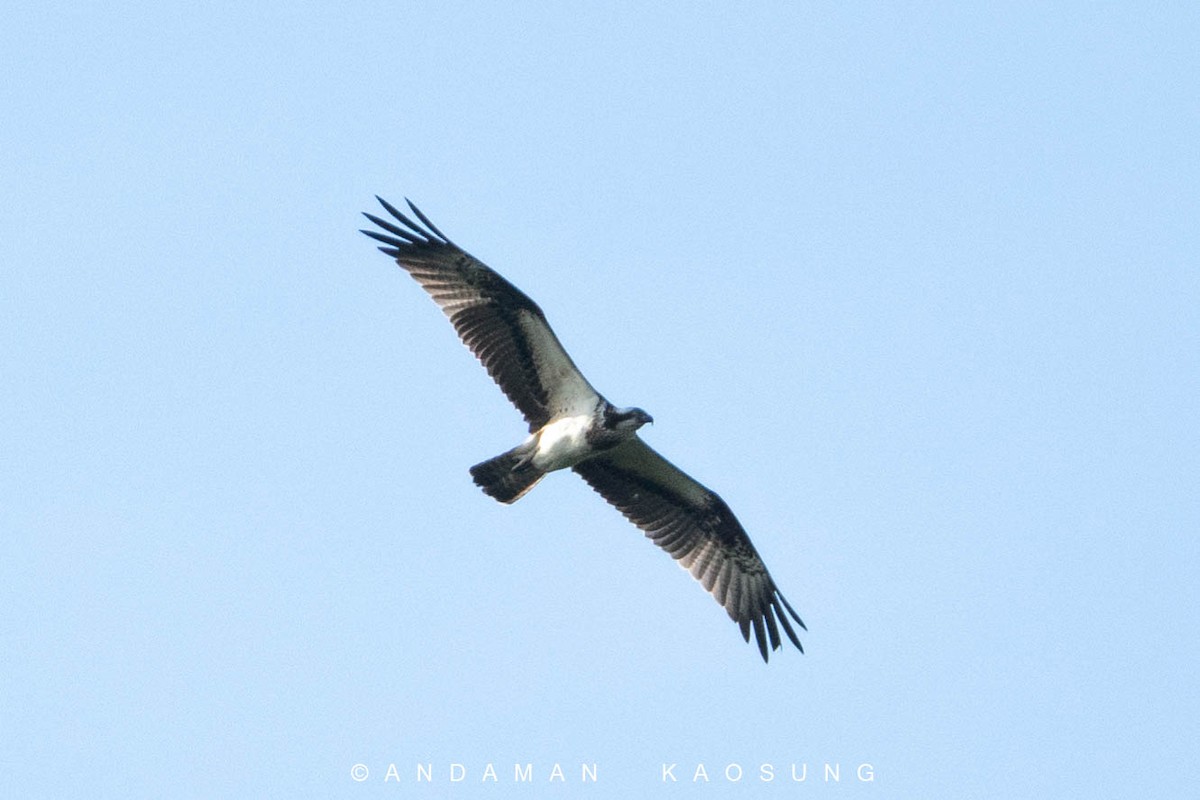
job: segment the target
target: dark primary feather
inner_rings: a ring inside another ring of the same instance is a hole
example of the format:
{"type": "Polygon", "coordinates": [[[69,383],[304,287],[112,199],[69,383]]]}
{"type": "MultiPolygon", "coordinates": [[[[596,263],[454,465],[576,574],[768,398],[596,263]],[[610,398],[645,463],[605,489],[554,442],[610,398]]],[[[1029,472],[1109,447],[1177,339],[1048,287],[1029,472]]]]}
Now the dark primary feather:
{"type": "Polygon", "coordinates": [[[747,642],[752,628],[763,660],[768,660],[768,642],[772,651],[780,647],[779,624],[794,646],[804,651],[788,616],[803,629],[805,624],[781,595],[744,529],[725,503],[717,495],[686,475],[637,437],[608,452],[579,463],[572,469],[652,540],[690,571],[737,622],[747,642]]]}
{"type": "Polygon", "coordinates": [[[384,209],[400,224],[369,213],[363,215],[387,233],[371,230],[360,231],[383,244],[380,250],[395,259],[432,297],[450,319],[461,339],[483,364],[488,372],[529,423],[531,432],[538,429],[553,416],[552,392],[539,373],[531,348],[527,327],[531,320],[544,327],[547,347],[555,350],[554,355],[574,369],[535,302],[497,273],[453,243],[410,201],[408,206],[421,222],[416,222],[382,199],[377,197],[384,209]]]}

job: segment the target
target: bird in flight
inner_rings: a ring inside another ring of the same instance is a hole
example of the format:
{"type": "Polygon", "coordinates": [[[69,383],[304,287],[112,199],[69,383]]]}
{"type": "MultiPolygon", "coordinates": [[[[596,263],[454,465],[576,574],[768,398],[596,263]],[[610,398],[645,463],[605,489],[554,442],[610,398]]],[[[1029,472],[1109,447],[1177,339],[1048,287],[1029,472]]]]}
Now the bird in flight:
{"type": "Polygon", "coordinates": [[[616,408],[591,386],[559,342],[538,305],[510,282],[452,242],[410,200],[408,204],[417,222],[377,196],[391,220],[368,213],[363,214],[380,229],[360,231],[383,244],[379,249],[397,261],[430,295],[448,317],[461,338],[529,424],[530,435],[521,445],[470,468],[475,483],[488,495],[505,504],[519,500],[549,472],[570,468],[693,575],[738,625],[747,643],[752,629],[763,661],[781,645],[780,628],[799,651],[804,652],[792,623],[807,628],[779,590],[742,526],[722,499],[661,456],[641,439],[637,431],[653,419],[642,408],[616,408]]]}

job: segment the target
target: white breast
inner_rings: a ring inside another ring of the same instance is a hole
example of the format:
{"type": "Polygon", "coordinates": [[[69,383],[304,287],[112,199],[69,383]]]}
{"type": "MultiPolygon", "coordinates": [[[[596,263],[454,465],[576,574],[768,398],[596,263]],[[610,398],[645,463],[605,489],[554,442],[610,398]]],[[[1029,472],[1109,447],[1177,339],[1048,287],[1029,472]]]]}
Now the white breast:
{"type": "Polygon", "coordinates": [[[586,437],[586,433],[592,422],[592,416],[588,414],[561,418],[547,425],[538,432],[536,452],[532,460],[535,467],[545,471],[551,471],[572,466],[591,453],[586,437]]]}

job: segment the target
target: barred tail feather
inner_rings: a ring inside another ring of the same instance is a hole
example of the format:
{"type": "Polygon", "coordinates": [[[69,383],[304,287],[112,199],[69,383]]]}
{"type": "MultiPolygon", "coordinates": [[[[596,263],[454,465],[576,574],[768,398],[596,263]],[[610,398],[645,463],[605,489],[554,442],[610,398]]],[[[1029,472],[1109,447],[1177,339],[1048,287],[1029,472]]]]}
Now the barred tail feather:
{"type": "Polygon", "coordinates": [[[503,503],[510,504],[519,499],[547,474],[527,462],[528,445],[521,445],[501,455],[480,463],[469,469],[474,481],[488,495],[503,503]]]}

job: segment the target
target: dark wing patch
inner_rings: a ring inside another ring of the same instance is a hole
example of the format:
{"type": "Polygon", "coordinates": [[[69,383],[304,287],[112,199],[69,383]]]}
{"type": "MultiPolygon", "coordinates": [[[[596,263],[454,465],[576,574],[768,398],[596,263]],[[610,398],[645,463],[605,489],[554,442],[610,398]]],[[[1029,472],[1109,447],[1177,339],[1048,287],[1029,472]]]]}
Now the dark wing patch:
{"type": "Polygon", "coordinates": [[[586,482],[685,568],[710,592],[739,626],[746,642],[752,627],[763,660],[768,661],[768,642],[772,651],[780,647],[780,624],[790,641],[803,653],[803,648],[788,617],[805,630],[805,625],[780,593],[744,529],[722,499],[674,466],[637,437],[612,450],[572,467],[586,482]]]}
{"type": "Polygon", "coordinates": [[[396,260],[433,298],[453,324],[459,336],[529,423],[531,432],[538,429],[583,391],[594,393],[561,346],[536,303],[507,280],[449,240],[410,201],[408,205],[420,222],[414,221],[381,198],[376,198],[396,222],[367,213],[366,217],[385,232],[364,229],[360,232],[384,244],[379,249],[396,260]]]}

